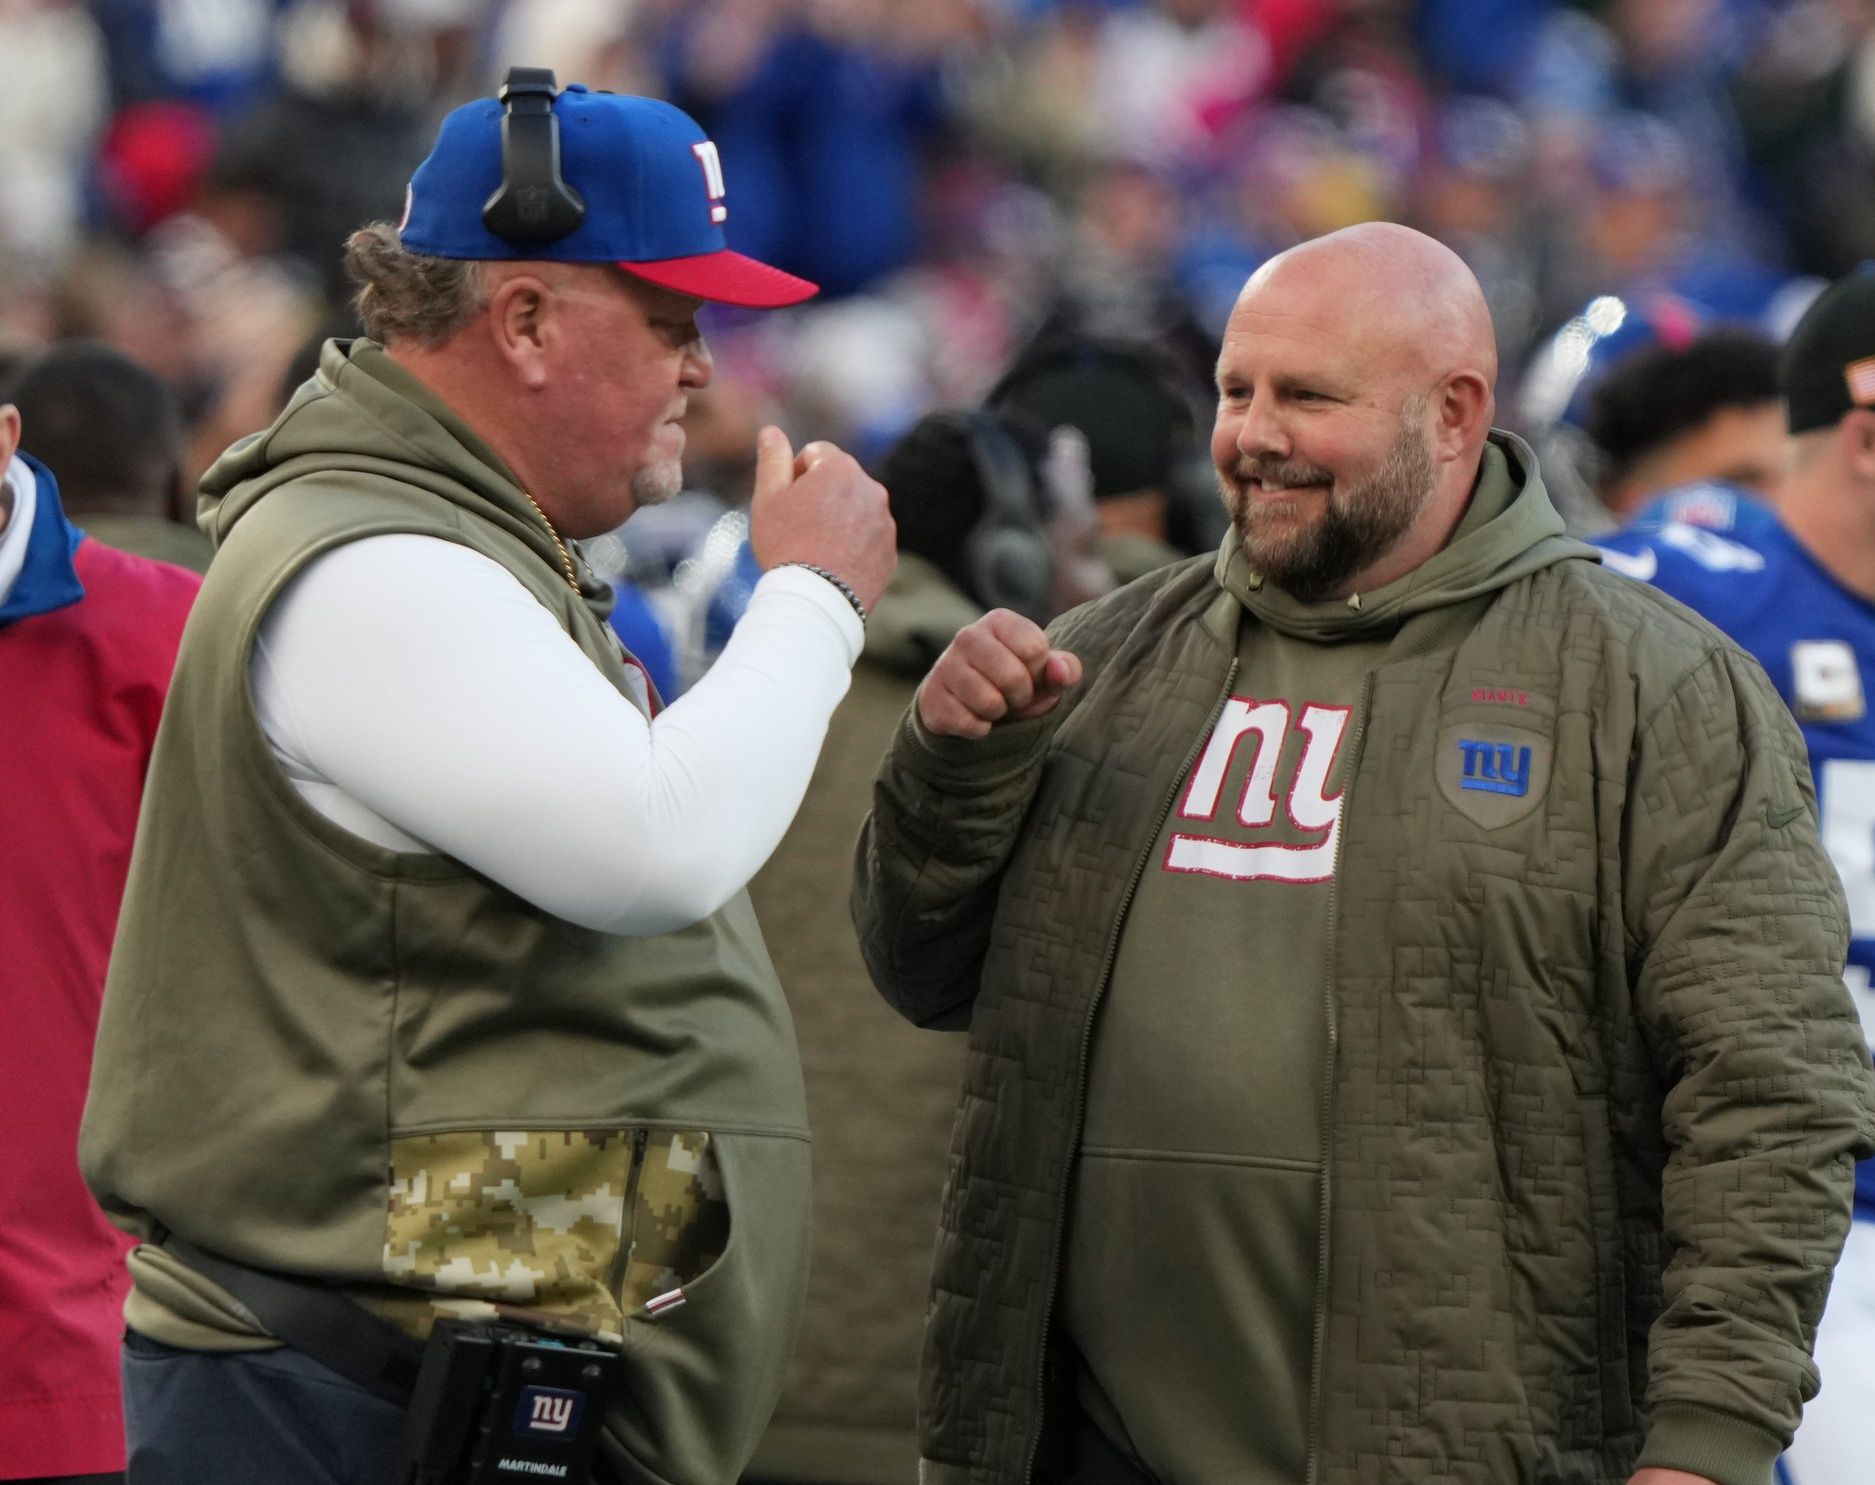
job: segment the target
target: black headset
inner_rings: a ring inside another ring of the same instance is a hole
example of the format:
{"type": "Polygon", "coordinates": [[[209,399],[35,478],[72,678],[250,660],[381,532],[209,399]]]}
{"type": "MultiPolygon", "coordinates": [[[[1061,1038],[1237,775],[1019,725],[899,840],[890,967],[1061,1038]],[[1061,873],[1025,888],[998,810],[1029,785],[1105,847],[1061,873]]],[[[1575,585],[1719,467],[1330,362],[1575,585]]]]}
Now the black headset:
{"type": "Polygon", "coordinates": [[[560,128],[552,107],[559,88],[552,69],[512,67],[497,96],[504,109],[501,132],[503,180],[484,205],[482,215],[485,226],[496,236],[516,245],[546,244],[569,235],[583,223],[587,207],[580,196],[565,181],[561,173],[560,128]]]}
{"type": "Polygon", "coordinates": [[[1043,525],[1044,511],[1027,455],[994,414],[975,410],[964,415],[965,432],[983,496],[983,513],[965,538],[962,555],[964,570],[973,595],[986,608],[1008,608],[1040,622],[1046,621],[1053,591],[1054,562],[1043,525]]]}

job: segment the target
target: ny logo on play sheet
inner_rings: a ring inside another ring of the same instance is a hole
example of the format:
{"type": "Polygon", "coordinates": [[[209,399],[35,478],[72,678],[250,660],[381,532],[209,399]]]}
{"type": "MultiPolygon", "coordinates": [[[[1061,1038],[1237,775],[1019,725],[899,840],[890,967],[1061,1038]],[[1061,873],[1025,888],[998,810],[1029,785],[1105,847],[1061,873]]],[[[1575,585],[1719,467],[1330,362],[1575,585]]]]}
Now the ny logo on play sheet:
{"type": "Polygon", "coordinates": [[[1342,796],[1326,793],[1337,753],[1347,729],[1352,708],[1309,704],[1294,719],[1289,703],[1233,697],[1226,705],[1193,772],[1178,813],[1180,820],[1217,822],[1225,805],[1225,789],[1241,746],[1251,749],[1248,769],[1235,810],[1237,822],[1253,831],[1268,829],[1271,839],[1247,841],[1181,830],[1172,836],[1164,866],[1167,871],[1205,874],[1241,880],[1269,880],[1303,883],[1327,881],[1333,876],[1342,796]],[[1292,722],[1303,735],[1302,749],[1292,777],[1279,787],[1278,771],[1292,722]],[[1283,807],[1289,838],[1277,838],[1276,815],[1279,800],[1283,807]]]}

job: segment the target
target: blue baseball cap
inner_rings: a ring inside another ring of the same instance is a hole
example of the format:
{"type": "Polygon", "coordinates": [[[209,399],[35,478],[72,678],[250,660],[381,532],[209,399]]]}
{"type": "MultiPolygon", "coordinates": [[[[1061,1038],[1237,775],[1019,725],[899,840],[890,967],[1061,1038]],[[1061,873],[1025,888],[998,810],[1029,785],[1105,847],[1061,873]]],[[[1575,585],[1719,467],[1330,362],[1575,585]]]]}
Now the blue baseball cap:
{"type": "Polygon", "coordinates": [[[574,200],[576,227],[550,240],[498,236],[485,219],[485,210],[507,182],[502,133],[507,110],[500,98],[479,98],[446,116],[433,149],[410,180],[399,236],[403,246],[414,253],[464,260],[610,263],[644,280],[707,301],[767,309],[798,303],[819,292],[815,284],[728,248],[723,225],[729,213],[720,156],[700,126],[683,111],[658,99],[591,91],[578,83],[552,96],[551,109],[558,131],[558,174],[574,200]]]}

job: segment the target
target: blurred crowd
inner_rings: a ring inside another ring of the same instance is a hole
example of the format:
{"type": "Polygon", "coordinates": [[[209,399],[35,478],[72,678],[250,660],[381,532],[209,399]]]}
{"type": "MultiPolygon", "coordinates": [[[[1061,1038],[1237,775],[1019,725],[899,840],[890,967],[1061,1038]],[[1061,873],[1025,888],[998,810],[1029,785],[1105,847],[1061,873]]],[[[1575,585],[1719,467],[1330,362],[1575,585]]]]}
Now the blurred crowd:
{"type": "MultiPolygon", "coordinates": [[[[1076,340],[1149,347],[1196,428],[1207,422],[1214,340],[1247,273],[1284,246],[1365,219],[1408,221],[1459,249],[1487,287],[1506,371],[1499,421],[1532,435],[1587,428],[1580,383],[1606,334],[1738,323],[1775,339],[1815,285],[1875,250],[1875,6],[1864,0],[605,0],[0,0],[0,50],[12,63],[0,105],[0,363],[20,364],[56,340],[104,340],[151,369],[178,394],[186,430],[181,489],[232,439],[265,425],[328,335],[355,333],[338,264],[343,237],[366,220],[398,218],[405,183],[442,113],[523,62],[596,87],[663,95],[698,117],[727,160],[730,242],[824,285],[820,299],[787,315],[710,314],[716,383],[695,402],[688,431],[691,498],[649,514],[594,561],[642,585],[672,645],[669,685],[692,679],[712,647],[707,611],[747,558],[722,518],[747,492],[758,424],[838,441],[873,463],[928,410],[977,405],[1024,349],[1076,340]]],[[[1217,533],[1201,448],[1195,478],[1173,476],[1173,545],[1195,551],[1217,533]]]]}

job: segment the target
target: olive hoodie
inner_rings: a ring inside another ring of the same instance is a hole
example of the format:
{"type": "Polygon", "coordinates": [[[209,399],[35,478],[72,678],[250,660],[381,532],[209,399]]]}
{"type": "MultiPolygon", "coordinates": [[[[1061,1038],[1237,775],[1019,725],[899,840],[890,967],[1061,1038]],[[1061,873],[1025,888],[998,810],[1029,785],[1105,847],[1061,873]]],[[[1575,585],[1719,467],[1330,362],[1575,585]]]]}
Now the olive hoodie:
{"type": "Polygon", "coordinates": [[[1321,1209],[1321,1119],[1327,1075],[1327,982],[1341,808],[1357,740],[1365,733],[1364,676],[1392,652],[1414,616],[1477,597],[1549,564],[1587,558],[1512,481],[1504,453],[1493,446],[1453,541],[1404,580],[1354,601],[1300,602],[1251,571],[1238,541],[1227,536],[1215,561],[1218,583],[1238,604],[1236,680],[1165,821],[1125,916],[1111,978],[1096,1011],[1062,1276],[1062,1316],[1083,1409],[1111,1443],[1166,1484],[1230,1479],[1240,1485],[1289,1485],[1305,1475],[1311,1344],[1321,1209]]]}

